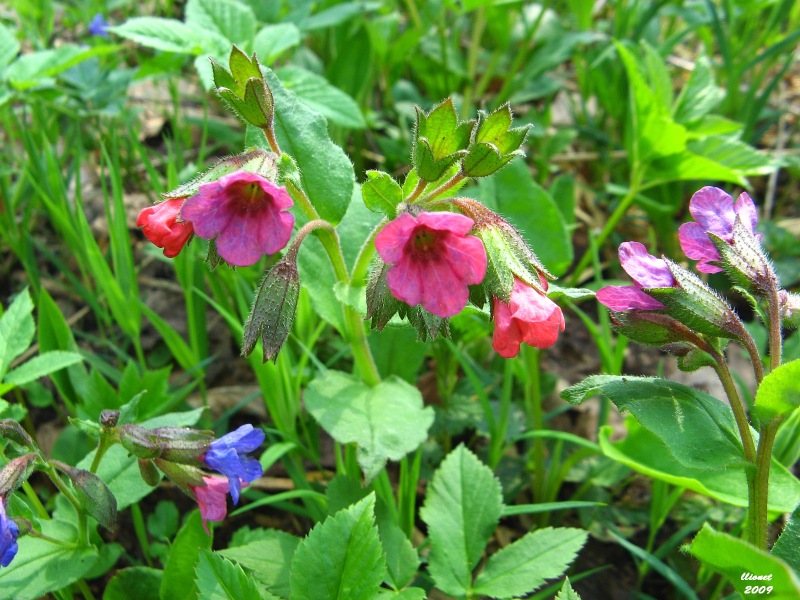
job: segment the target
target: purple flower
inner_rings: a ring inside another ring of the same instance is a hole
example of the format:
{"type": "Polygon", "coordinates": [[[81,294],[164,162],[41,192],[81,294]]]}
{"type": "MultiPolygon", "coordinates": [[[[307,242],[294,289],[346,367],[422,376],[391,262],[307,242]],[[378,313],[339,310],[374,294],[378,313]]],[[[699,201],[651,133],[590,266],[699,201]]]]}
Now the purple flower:
{"type": "Polygon", "coordinates": [[[17,540],[19,533],[19,529],[16,523],[6,515],[6,497],[0,497],[0,566],[7,567],[16,555],[18,550],[17,540]]]}
{"type": "Polygon", "coordinates": [[[108,37],[108,32],[109,24],[105,20],[102,14],[98,13],[92,19],[89,24],[88,28],[88,32],[93,36],[108,37]]]}
{"type": "Polygon", "coordinates": [[[201,184],[198,188],[198,193],[187,200],[180,213],[181,220],[191,222],[196,235],[205,239],[215,239],[218,254],[231,265],[246,266],[254,264],[265,254],[273,254],[284,248],[290,239],[294,223],[294,216],[287,211],[294,203],[284,187],[279,187],[258,174],[245,171],[236,171],[213,182],[201,184]]]}
{"type": "Polygon", "coordinates": [[[641,288],[663,288],[674,287],[675,281],[665,261],[649,254],[643,244],[636,242],[625,242],[619,246],[619,257],[622,267],[634,281],[635,286],[607,286],[600,289],[596,294],[597,300],[612,310],[618,312],[635,309],[650,310],[661,310],[665,306],[644,292],[641,288]]]}
{"type": "Polygon", "coordinates": [[[757,222],[757,213],[753,201],[747,193],[742,193],[734,204],[731,196],[719,188],[707,186],[701,189],[692,196],[689,209],[694,221],[682,224],[679,230],[679,240],[682,248],[687,257],[698,261],[697,270],[706,273],[719,273],[723,269],[711,263],[720,260],[719,252],[707,234],[712,233],[730,243],[733,238],[733,230],[737,217],[754,233],[757,222]]]}
{"type": "Polygon", "coordinates": [[[245,454],[254,451],[263,443],[265,436],[264,431],[254,428],[251,424],[246,424],[212,442],[202,460],[211,468],[219,472],[227,477],[230,491],[234,504],[238,503],[241,487],[244,482],[250,483],[262,475],[263,470],[258,460],[245,454]]]}

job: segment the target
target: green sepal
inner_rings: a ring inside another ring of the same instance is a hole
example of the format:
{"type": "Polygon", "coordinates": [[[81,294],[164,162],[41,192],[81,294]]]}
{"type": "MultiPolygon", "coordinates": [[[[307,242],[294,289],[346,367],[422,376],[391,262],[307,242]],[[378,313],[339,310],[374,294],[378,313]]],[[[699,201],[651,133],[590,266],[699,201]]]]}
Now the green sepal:
{"type": "Polygon", "coordinates": [[[274,120],[274,98],[265,80],[256,56],[249,57],[234,45],[229,58],[229,72],[220,64],[212,59],[212,73],[216,90],[223,100],[237,116],[245,122],[260,128],[271,128],[274,120]]]}
{"type": "Polygon", "coordinates": [[[525,156],[520,148],[528,133],[530,125],[517,128],[511,128],[513,118],[508,102],[487,116],[484,112],[479,113],[478,125],[468,148],[468,153],[462,162],[462,173],[469,177],[483,177],[493,174],[517,156],[525,156]]]}
{"type": "MultiPolygon", "coordinates": [[[[666,324],[654,322],[648,319],[650,311],[631,310],[618,313],[610,313],[614,331],[638,343],[649,346],[660,347],[682,341],[666,324]]],[[[665,315],[661,315],[667,319],[672,319],[665,315]]]]}
{"type": "Polygon", "coordinates": [[[381,331],[398,312],[404,304],[392,295],[386,279],[386,274],[390,266],[376,257],[373,262],[366,288],[367,319],[369,319],[371,328],[381,331]]]}
{"type": "Polygon", "coordinates": [[[303,189],[302,180],[300,170],[294,158],[288,154],[282,153],[278,161],[278,174],[277,183],[290,189],[303,189]]]}
{"type": "Polygon", "coordinates": [[[204,486],[206,485],[203,479],[204,472],[199,468],[192,466],[174,463],[160,459],[154,459],[156,466],[185,493],[194,500],[195,498],[190,486],[204,486]]]}
{"type": "Polygon", "coordinates": [[[362,198],[366,207],[373,212],[383,213],[388,219],[394,219],[397,215],[397,206],[403,202],[403,190],[399,184],[387,173],[375,170],[366,171],[367,179],[361,187],[362,198]]]}
{"type": "MultiPolygon", "coordinates": [[[[237,84],[236,92],[241,96],[243,89],[243,84],[252,78],[259,79],[264,79],[259,64],[255,55],[249,57],[239,48],[233,44],[229,58],[230,73],[233,79],[237,84]]],[[[224,87],[215,82],[216,87],[224,87]]]]}
{"type": "Polygon", "coordinates": [[[476,178],[485,177],[491,175],[499,170],[517,156],[524,156],[523,151],[517,151],[503,156],[493,144],[479,142],[470,146],[468,153],[463,159],[461,171],[468,177],[476,178]]]}
{"type": "Polygon", "coordinates": [[[680,353],[673,351],[669,348],[665,348],[669,353],[677,355],[677,364],[680,370],[687,372],[692,372],[704,367],[717,367],[716,361],[709,353],[694,347],[689,347],[685,353],[680,353]]]}
{"type": "Polygon", "coordinates": [[[399,312],[400,318],[406,318],[418,333],[417,340],[423,342],[435,339],[440,336],[446,338],[450,338],[449,319],[440,317],[429,312],[420,306],[410,306],[402,302],[399,312]]]}
{"type": "Polygon", "coordinates": [[[161,196],[166,200],[184,198],[197,195],[200,185],[216,181],[222,177],[238,171],[245,171],[257,174],[272,182],[278,180],[278,158],[276,154],[262,149],[255,149],[248,152],[222,159],[213,165],[209,170],[190,181],[161,196]]]}
{"type": "Polygon", "coordinates": [[[458,160],[466,155],[475,121],[460,122],[452,101],[449,97],[426,114],[417,107],[417,118],[412,155],[413,163],[420,178],[426,181],[436,181],[458,160]]]}
{"type": "Polygon", "coordinates": [[[721,258],[718,263],[734,283],[760,296],[765,296],[769,294],[771,289],[779,288],[778,277],[770,261],[758,240],[749,228],[737,217],[734,225],[732,243],[728,242],[711,232],[707,234],[719,253],[721,258]]]}
{"type": "Polygon", "coordinates": [[[146,459],[138,458],[137,461],[141,477],[149,486],[154,487],[161,481],[161,477],[157,470],[154,462],[150,459],[146,459]]]}

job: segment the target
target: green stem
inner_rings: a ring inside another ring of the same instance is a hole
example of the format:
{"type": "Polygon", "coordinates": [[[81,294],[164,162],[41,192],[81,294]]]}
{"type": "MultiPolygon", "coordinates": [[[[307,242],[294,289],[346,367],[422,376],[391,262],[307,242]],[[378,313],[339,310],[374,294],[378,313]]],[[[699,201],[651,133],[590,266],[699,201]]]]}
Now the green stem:
{"type": "Polygon", "coordinates": [[[272,151],[276,154],[280,156],[282,153],[279,145],[277,140],[275,136],[274,128],[271,123],[270,125],[261,128],[265,135],[268,143],[272,151]]]}
{"type": "Polygon", "coordinates": [[[770,370],[774,370],[781,364],[782,346],[782,323],[780,311],[779,287],[776,281],[773,281],[769,291],[769,300],[768,304],[769,314],[769,342],[770,370]]]}
{"type": "Polygon", "coordinates": [[[106,452],[114,443],[106,433],[102,433],[100,438],[96,452],[89,470],[92,474],[96,472],[103,457],[106,452]]]}
{"type": "Polygon", "coordinates": [[[409,203],[413,203],[422,193],[427,186],[429,182],[420,178],[415,188],[409,196],[404,200],[409,203]]]}
{"type": "MultiPolygon", "coordinates": [[[[440,186],[426,193],[420,201],[431,200],[444,193],[462,181],[466,178],[461,172],[459,172],[440,186]]],[[[447,202],[447,199],[439,201],[440,202],[447,202]]]]}
{"type": "Polygon", "coordinates": [[[86,514],[81,504],[77,498],[65,483],[58,473],[55,467],[46,462],[42,469],[65,498],[72,504],[76,511],[78,520],[78,546],[81,547],[88,545],[88,522],[86,514]]]}
{"type": "Polygon", "coordinates": [[[49,520],[51,517],[41,502],[39,498],[28,481],[23,482],[23,490],[33,506],[40,519],[49,520]]]}
{"type": "Polygon", "coordinates": [[[76,585],[80,591],[84,598],[84,600],[95,600],[95,597],[88,586],[85,580],[81,578],[76,583],[76,585]]]}
{"type": "Polygon", "coordinates": [[[782,417],[775,417],[766,427],[762,427],[757,453],[754,492],[755,505],[750,508],[754,514],[751,520],[755,529],[750,533],[752,543],[761,550],[767,550],[768,534],[768,506],[769,478],[773,446],[778,429],[783,419],[782,417]]]}
{"type": "Polygon", "coordinates": [[[406,0],[405,3],[412,21],[416,29],[423,30],[423,23],[417,8],[414,0],[406,0]]]}
{"type": "MultiPolygon", "coordinates": [[[[544,423],[541,392],[540,377],[539,350],[531,347],[522,347],[524,364],[527,371],[527,379],[524,391],[524,395],[529,411],[529,426],[531,430],[536,431],[544,429],[544,423]]],[[[534,479],[533,483],[534,501],[539,502],[544,502],[545,490],[544,455],[544,442],[542,438],[537,437],[533,439],[532,454],[534,469],[534,479]]]]}
{"type": "Polygon", "coordinates": [[[146,530],[145,522],[141,508],[138,503],[131,504],[131,515],[135,533],[148,566],[152,566],[151,552],[146,530]]]}

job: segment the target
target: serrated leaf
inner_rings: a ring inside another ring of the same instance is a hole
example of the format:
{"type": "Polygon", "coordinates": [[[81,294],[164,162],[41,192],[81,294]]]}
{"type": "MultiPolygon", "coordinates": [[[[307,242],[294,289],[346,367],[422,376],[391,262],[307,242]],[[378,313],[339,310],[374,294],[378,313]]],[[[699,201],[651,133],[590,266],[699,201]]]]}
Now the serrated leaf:
{"type": "Polygon", "coordinates": [[[423,406],[422,397],[418,389],[397,377],[389,377],[373,388],[347,374],[331,370],[316,378],[307,388],[304,399],[308,410],[329,434],[340,444],[358,443],[357,459],[367,481],[371,481],[383,468],[388,460],[399,460],[417,448],[427,437],[427,432],[434,419],[433,409],[423,406]]]}
{"type": "Polygon", "coordinates": [[[688,551],[712,569],[723,574],[742,597],[747,597],[746,588],[756,586],[767,585],[772,588],[767,598],[783,600],[794,600],[800,596],[800,580],[786,563],[762,550],[758,549],[744,541],[724,533],[716,531],[706,523],[689,546],[688,551]],[[760,576],[770,576],[768,581],[742,579],[745,573],[760,576]]]}
{"type": "Polygon", "coordinates": [[[34,357],[8,373],[3,378],[3,383],[19,386],[38,380],[40,378],[82,361],[83,357],[79,354],[73,352],[63,351],[50,351],[34,357]]]}
{"type": "Polygon", "coordinates": [[[300,100],[333,124],[352,129],[364,129],[366,125],[358,105],[352,97],[329,83],[326,79],[307,70],[299,67],[284,67],[275,71],[286,89],[292,91],[300,100]]]}
{"type": "Polygon", "coordinates": [[[158,50],[193,55],[201,53],[205,45],[203,31],[178,20],[145,16],[143,17],[132,17],[120,25],[108,28],[110,32],[145,46],[158,50]]]}
{"type": "Polygon", "coordinates": [[[35,333],[35,325],[32,314],[33,304],[27,288],[18,294],[0,317],[0,376],[7,371],[12,361],[24,352],[32,343],[35,333]]]}
{"type": "Polygon", "coordinates": [[[569,528],[548,528],[529,533],[490,557],[485,567],[478,576],[471,593],[503,598],[521,596],[536,590],[547,580],[561,576],[574,559],[587,540],[588,532],[579,529],[569,528]]]}
{"type": "Polygon", "coordinates": [[[800,359],[782,365],[770,372],[760,384],[756,393],[755,404],[755,411],[762,423],[767,423],[777,417],[791,413],[800,405],[800,359]]]}
{"type": "Polygon", "coordinates": [[[177,600],[195,600],[198,596],[198,587],[195,581],[195,569],[199,562],[201,549],[211,550],[212,538],[203,529],[199,509],[191,513],[178,533],[171,547],[164,569],[164,574],[160,590],[160,597],[164,599],[177,600]]]}
{"type": "Polygon", "coordinates": [[[195,582],[199,591],[198,599],[203,600],[263,600],[256,583],[244,572],[241,567],[208,549],[200,549],[199,560],[195,569],[196,575],[195,582]]]}
{"type": "Polygon", "coordinates": [[[290,591],[290,566],[295,552],[300,542],[299,538],[284,532],[275,530],[269,530],[264,533],[267,537],[242,545],[221,550],[219,554],[240,564],[251,571],[255,577],[265,585],[268,591],[283,598],[288,598],[290,591]]]}
{"type": "Polygon", "coordinates": [[[374,518],[375,495],[371,494],[359,502],[316,525],[298,547],[293,559],[291,569],[291,599],[296,600],[347,600],[355,598],[369,600],[377,596],[386,566],[374,518]]]}
{"type": "Polygon", "coordinates": [[[566,577],[563,586],[557,595],[555,600],[582,600],[580,596],[572,587],[568,577],[566,577]]]}
{"type": "Polygon", "coordinates": [[[395,589],[399,590],[409,585],[416,575],[420,564],[420,560],[417,552],[410,541],[399,527],[387,519],[386,523],[379,524],[379,534],[386,556],[387,567],[386,580],[395,589]]]}
{"type": "Polygon", "coordinates": [[[448,594],[459,597],[471,594],[472,572],[478,563],[502,513],[502,502],[501,485],[489,468],[461,444],[443,460],[429,484],[424,505],[420,512],[421,519],[427,524],[431,548],[429,559],[429,570],[439,589],[448,594]]]}

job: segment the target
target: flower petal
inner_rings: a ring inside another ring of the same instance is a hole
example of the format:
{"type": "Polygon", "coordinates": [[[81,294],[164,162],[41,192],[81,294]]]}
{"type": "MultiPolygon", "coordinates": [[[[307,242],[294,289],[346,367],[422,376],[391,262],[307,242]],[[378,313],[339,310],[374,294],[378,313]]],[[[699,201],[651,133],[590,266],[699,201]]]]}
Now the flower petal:
{"type": "Polygon", "coordinates": [[[707,186],[702,188],[693,195],[690,201],[690,212],[697,223],[705,230],[713,233],[727,241],[731,238],[735,216],[733,201],[730,195],[720,188],[707,186]]]}
{"type": "Polygon", "coordinates": [[[659,310],[665,308],[663,304],[646,294],[642,289],[632,286],[607,286],[599,289],[596,295],[597,301],[614,311],[619,312],[633,309],[654,310],[659,310]]]}
{"type": "Polygon", "coordinates": [[[737,216],[741,219],[742,223],[749,226],[750,230],[754,233],[758,222],[758,217],[755,205],[751,197],[745,191],[738,197],[734,206],[734,210],[737,216]]]}
{"type": "Polygon", "coordinates": [[[649,254],[643,244],[636,242],[625,242],[620,245],[618,253],[622,267],[639,287],[657,288],[666,287],[673,287],[675,283],[674,279],[665,261],[649,254]]]}

